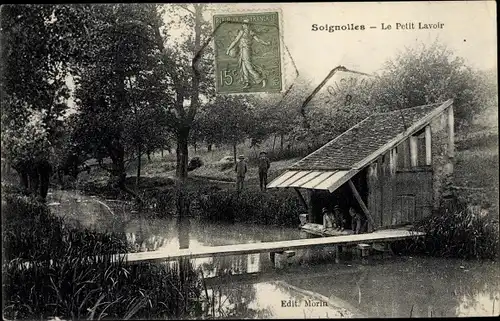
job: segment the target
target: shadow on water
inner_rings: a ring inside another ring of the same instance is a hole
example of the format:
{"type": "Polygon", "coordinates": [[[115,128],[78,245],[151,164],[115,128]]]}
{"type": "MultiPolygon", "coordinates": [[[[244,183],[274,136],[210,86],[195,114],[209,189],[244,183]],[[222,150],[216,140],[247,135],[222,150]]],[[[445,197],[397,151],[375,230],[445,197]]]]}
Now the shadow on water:
{"type": "MultiPolygon", "coordinates": [[[[225,318],[308,317],[338,317],[361,316],[386,317],[471,316],[498,315],[500,310],[500,269],[496,263],[433,258],[387,257],[376,256],[365,266],[355,259],[335,264],[332,249],[328,248],[300,250],[280,269],[276,269],[268,253],[195,259],[191,261],[203,277],[203,291],[205,298],[203,305],[204,316],[225,318]]],[[[128,241],[139,251],[191,249],[224,245],[298,239],[301,235],[299,229],[237,224],[209,223],[187,218],[145,219],[136,214],[120,210],[119,204],[110,204],[108,208],[94,199],[65,191],[58,191],[50,195],[54,213],[65,216],[68,222],[107,231],[124,232],[128,241]]]]}

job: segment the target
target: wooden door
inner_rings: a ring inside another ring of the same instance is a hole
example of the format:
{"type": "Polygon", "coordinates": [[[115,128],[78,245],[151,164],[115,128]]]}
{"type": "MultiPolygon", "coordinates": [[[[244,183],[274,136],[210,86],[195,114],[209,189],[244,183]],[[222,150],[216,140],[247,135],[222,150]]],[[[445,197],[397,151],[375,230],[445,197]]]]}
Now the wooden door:
{"type": "Polygon", "coordinates": [[[389,220],[392,226],[405,223],[412,223],[418,221],[424,217],[430,215],[432,207],[432,171],[427,169],[421,169],[413,171],[405,171],[397,172],[395,176],[395,182],[393,190],[392,207],[392,216],[389,220]]]}

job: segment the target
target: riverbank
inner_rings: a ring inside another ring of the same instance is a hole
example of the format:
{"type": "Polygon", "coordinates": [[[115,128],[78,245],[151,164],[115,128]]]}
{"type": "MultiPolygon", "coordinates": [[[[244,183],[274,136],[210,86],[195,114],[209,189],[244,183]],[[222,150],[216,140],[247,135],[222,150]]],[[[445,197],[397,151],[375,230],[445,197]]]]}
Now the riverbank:
{"type": "Polygon", "coordinates": [[[131,251],[130,244],[126,238],[125,233],[114,230],[98,231],[80,224],[69,224],[63,217],[55,215],[47,205],[33,198],[2,190],[2,210],[3,226],[2,241],[4,249],[3,274],[3,316],[8,319],[47,319],[55,317],[62,319],[98,319],[107,318],[120,319],[139,318],[143,319],[190,318],[201,316],[201,293],[200,280],[194,268],[187,263],[176,266],[150,265],[140,265],[130,266],[123,262],[119,264],[111,264],[109,255],[131,251]],[[28,265],[10,264],[25,261],[33,262],[28,265]],[[82,263],[86,257],[95,258],[90,262],[82,263]]]}
{"type": "MultiPolygon", "coordinates": [[[[132,316],[151,319],[166,317],[193,318],[198,308],[205,317],[277,317],[303,315],[310,317],[365,315],[384,317],[481,315],[492,315],[498,310],[499,292],[498,265],[480,261],[405,256],[373,257],[368,265],[362,265],[357,261],[346,261],[336,264],[322,258],[321,253],[304,253],[296,256],[306,255],[306,260],[293,260],[292,265],[279,273],[273,270],[268,255],[262,254],[208,259],[194,264],[187,280],[195,300],[190,303],[189,315],[176,307],[174,301],[185,304],[168,282],[180,288],[183,283],[178,277],[178,270],[155,264],[141,265],[137,268],[122,266],[116,271],[104,262],[90,266],[91,273],[79,266],[75,257],[65,257],[53,268],[42,266],[33,271],[24,271],[18,275],[10,271],[6,274],[8,297],[19,298],[14,293],[21,294],[22,300],[8,302],[16,308],[17,317],[34,315],[22,308],[22,303],[26,303],[39,315],[75,318],[123,317],[127,314],[132,316]],[[41,300],[35,301],[28,290],[32,287],[55,295],[46,297],[57,304],[57,309],[40,310],[48,301],[41,300]],[[71,302],[76,306],[83,304],[91,310],[70,310],[66,304],[71,302]],[[281,301],[300,301],[303,306],[283,307],[281,301]],[[305,306],[306,302],[318,302],[322,304],[314,309],[305,306]],[[398,294],[379,296],[381,287],[392,293],[398,294]],[[62,290],[66,281],[76,286],[69,290],[62,290]],[[57,298],[58,293],[64,298],[75,297],[74,301],[62,301],[57,298]],[[33,273],[51,276],[52,280],[45,278],[35,278],[33,273]],[[89,289],[81,288],[85,282],[93,282],[89,289]],[[204,285],[204,278],[216,278],[204,285]],[[107,291],[100,306],[98,301],[103,294],[107,291]],[[87,302],[81,301],[92,291],[87,302]],[[329,284],[329,280],[335,280],[334,284],[329,284]]],[[[81,222],[79,229],[98,227],[105,231],[112,231],[125,236],[127,241],[157,249],[179,248],[181,242],[191,248],[222,245],[299,238],[297,228],[275,228],[264,225],[233,223],[210,223],[196,220],[184,227],[169,219],[133,218],[136,213],[127,213],[128,218],[100,206],[98,199],[53,191],[48,205],[52,212],[61,207],[56,216],[66,217],[70,215],[81,222]]],[[[73,246],[77,254],[79,246],[77,241],[73,246]]]]}

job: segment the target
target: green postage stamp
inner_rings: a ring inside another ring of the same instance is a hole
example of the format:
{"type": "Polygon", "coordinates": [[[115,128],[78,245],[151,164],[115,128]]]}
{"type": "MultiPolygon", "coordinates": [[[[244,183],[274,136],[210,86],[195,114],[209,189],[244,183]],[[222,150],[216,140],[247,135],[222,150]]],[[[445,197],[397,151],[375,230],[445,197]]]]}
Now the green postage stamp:
{"type": "Polygon", "coordinates": [[[213,16],[215,34],[214,37],[217,92],[225,94],[236,93],[269,92],[280,92],[282,88],[282,73],[280,43],[280,23],[278,11],[258,13],[232,14],[222,14],[213,16]]]}

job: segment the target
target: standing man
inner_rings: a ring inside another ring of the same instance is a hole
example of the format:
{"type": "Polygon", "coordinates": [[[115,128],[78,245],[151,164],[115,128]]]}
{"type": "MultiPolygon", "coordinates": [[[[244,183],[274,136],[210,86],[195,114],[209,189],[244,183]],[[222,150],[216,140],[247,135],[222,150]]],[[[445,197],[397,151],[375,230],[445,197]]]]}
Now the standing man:
{"type": "Polygon", "coordinates": [[[239,155],[235,168],[236,175],[237,175],[236,180],[237,190],[239,194],[243,188],[243,184],[244,180],[247,170],[247,165],[243,155],[239,155]]]}
{"type": "Polygon", "coordinates": [[[260,187],[261,191],[265,191],[267,184],[267,179],[268,171],[270,167],[270,162],[267,156],[267,152],[262,151],[259,156],[258,168],[259,172],[260,187]]]}

